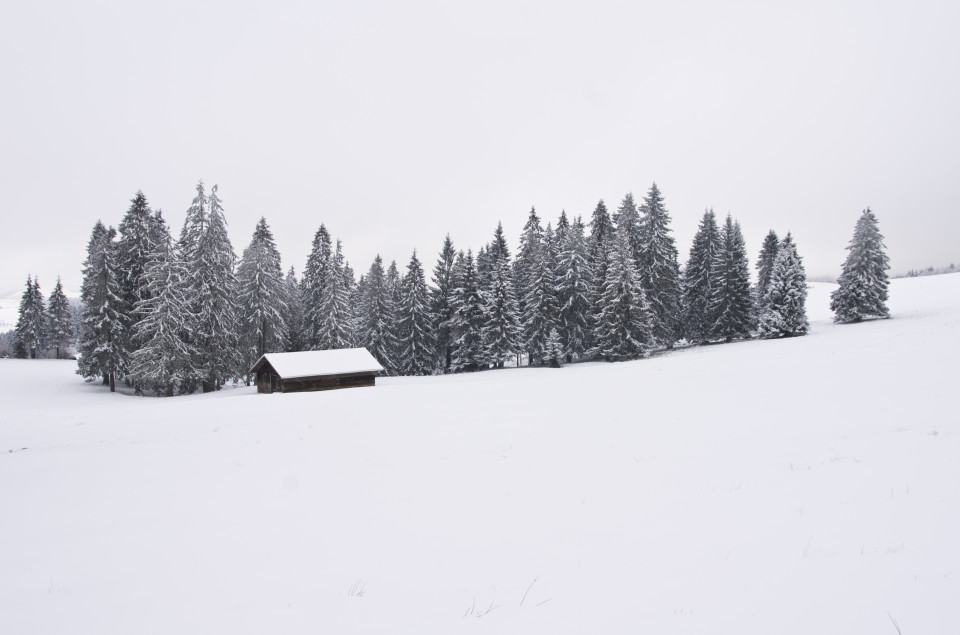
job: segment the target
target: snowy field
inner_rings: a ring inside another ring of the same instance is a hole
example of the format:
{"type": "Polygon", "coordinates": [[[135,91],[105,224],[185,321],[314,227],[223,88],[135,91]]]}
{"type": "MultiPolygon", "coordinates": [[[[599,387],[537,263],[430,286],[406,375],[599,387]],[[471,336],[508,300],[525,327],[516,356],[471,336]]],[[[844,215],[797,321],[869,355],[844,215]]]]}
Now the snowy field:
{"type": "Polygon", "coordinates": [[[956,398],[960,339],[960,274],[892,281],[891,320],[835,327],[827,310],[829,284],[815,284],[809,300],[813,334],[804,338],[710,346],[628,363],[589,363],[557,369],[513,369],[462,376],[380,379],[376,388],[293,395],[259,395],[247,387],[194,397],[155,399],[116,395],[76,378],[73,362],[0,360],[0,633],[33,633],[383,633],[581,633],[896,634],[895,619],[904,635],[960,632],[960,427],[956,398]]]}

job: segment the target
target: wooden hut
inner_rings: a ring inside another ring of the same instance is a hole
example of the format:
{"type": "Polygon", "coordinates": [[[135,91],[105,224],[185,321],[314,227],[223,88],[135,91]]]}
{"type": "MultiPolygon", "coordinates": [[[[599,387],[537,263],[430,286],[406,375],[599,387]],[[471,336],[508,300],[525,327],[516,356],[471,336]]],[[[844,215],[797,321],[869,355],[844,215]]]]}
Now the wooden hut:
{"type": "Polygon", "coordinates": [[[316,391],[365,386],[375,386],[375,375],[384,369],[365,348],[264,354],[251,368],[250,373],[255,375],[259,393],[316,391]]]}

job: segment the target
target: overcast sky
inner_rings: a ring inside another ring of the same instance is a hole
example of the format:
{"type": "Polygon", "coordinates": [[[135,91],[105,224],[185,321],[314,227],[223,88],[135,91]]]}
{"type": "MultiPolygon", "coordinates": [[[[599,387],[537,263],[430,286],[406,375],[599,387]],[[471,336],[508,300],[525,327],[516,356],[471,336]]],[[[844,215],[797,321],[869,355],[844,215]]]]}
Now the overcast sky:
{"type": "Polygon", "coordinates": [[[273,228],[285,265],[301,270],[320,222],[343,241],[345,253],[359,276],[377,253],[404,265],[415,247],[430,269],[447,232],[458,248],[479,248],[502,220],[514,250],[530,206],[554,223],[561,210],[587,218],[600,197],[612,211],[629,190],[640,197],[655,180],[664,193],[683,261],[705,206],[741,221],[753,262],[767,230],[792,231],[810,276],[837,275],[860,210],[871,205],[885,235],[894,271],[960,262],[958,199],[960,187],[960,2],[943,2],[490,2],[203,2],[22,2],[5,5],[0,33],[0,294],[19,293],[28,273],[36,273],[47,295],[58,273],[76,291],[90,231],[97,218],[116,226],[139,188],[178,233],[198,179],[219,185],[235,250],[240,255],[262,214],[273,228]]]}

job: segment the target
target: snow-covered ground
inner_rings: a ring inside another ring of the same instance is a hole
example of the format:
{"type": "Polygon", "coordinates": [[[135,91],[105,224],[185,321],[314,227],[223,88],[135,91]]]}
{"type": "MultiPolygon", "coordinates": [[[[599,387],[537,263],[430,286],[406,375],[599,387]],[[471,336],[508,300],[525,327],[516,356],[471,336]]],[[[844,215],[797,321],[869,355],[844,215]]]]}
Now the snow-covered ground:
{"type": "Polygon", "coordinates": [[[72,362],[0,360],[0,633],[552,633],[888,633],[952,633],[960,632],[960,420],[956,407],[960,274],[893,281],[890,320],[835,327],[829,320],[828,284],[815,284],[809,300],[813,334],[804,338],[703,347],[631,363],[574,365],[561,369],[512,369],[461,376],[381,379],[376,388],[306,394],[262,395],[243,387],[211,395],[166,399],[121,396],[77,379],[72,362]]]}

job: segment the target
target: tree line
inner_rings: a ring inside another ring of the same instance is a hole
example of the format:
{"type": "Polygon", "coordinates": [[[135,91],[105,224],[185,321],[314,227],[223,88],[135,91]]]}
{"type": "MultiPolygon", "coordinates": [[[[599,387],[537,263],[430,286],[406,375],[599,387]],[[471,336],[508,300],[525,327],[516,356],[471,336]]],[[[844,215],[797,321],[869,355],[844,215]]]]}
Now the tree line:
{"type": "MultiPolygon", "coordinates": [[[[429,282],[416,250],[403,270],[378,256],[358,279],[340,244],[322,223],[313,238],[306,266],[299,280],[292,267],[285,273],[268,223],[262,217],[238,260],[228,237],[223,207],[215,185],[208,194],[200,181],[177,241],[173,239],[161,211],[152,212],[144,195],[138,191],[117,230],[97,221],[88,243],[81,292],[78,374],[101,379],[113,389],[118,378],[141,390],[167,395],[216,390],[228,381],[249,380],[248,370],[263,353],[365,346],[390,374],[415,375],[473,371],[521,364],[557,366],[582,359],[625,360],[642,358],[653,350],[758,337],[786,337],[806,334],[806,275],[793,238],[768,232],[756,262],[757,284],[751,286],[750,265],[741,227],[729,214],[721,223],[709,208],[702,217],[685,266],[681,268],[662,192],[654,183],[638,205],[629,193],[611,215],[602,199],[587,221],[562,212],[554,225],[530,210],[514,257],[499,223],[490,241],[476,251],[457,249],[448,234],[443,242],[429,282]]],[[[885,298],[887,264],[881,237],[873,239],[882,256],[878,275],[885,298]]],[[[849,301],[839,299],[837,320],[850,318],[849,301]]],[[[874,306],[872,315],[886,315],[874,306]]]]}

